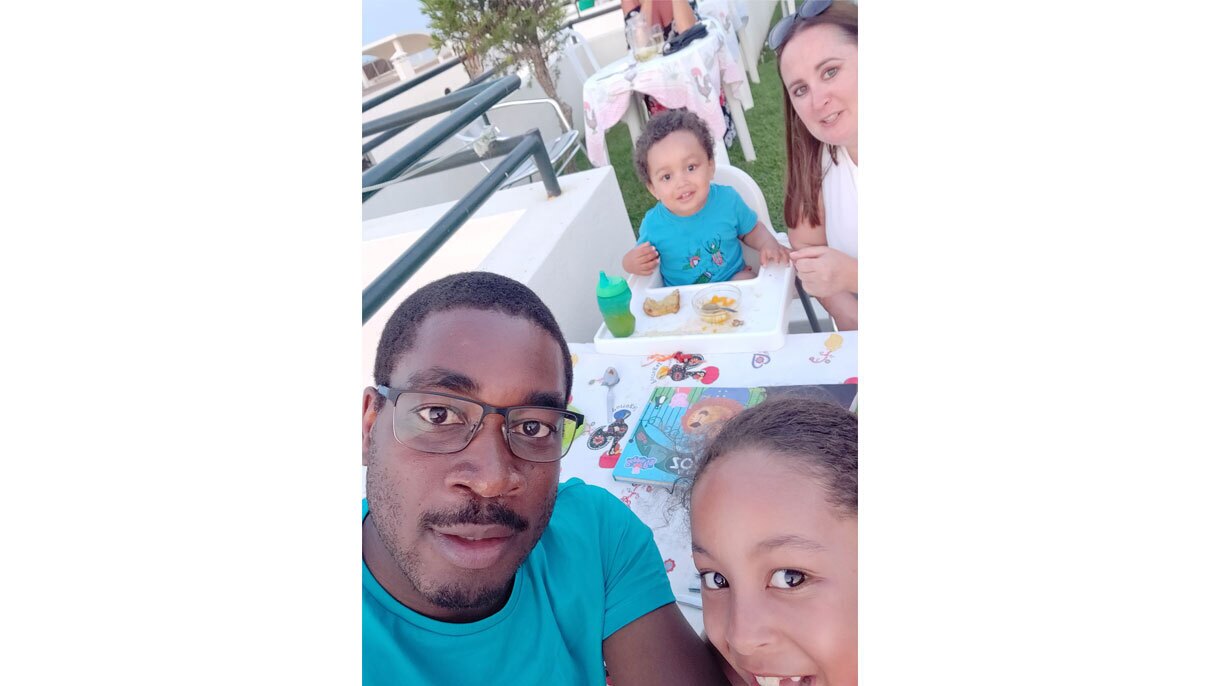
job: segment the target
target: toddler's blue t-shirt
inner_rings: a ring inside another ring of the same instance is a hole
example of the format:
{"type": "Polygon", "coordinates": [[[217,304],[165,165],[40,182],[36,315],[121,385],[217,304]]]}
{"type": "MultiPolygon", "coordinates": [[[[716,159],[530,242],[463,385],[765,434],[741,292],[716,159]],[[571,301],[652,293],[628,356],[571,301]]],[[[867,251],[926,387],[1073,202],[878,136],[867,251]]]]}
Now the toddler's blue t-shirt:
{"type": "Polygon", "coordinates": [[[660,253],[660,270],[665,286],[682,286],[692,284],[727,281],[744,267],[740,238],[752,231],[758,221],[757,214],[749,208],[737,192],[729,186],[711,184],[707,203],[700,211],[688,217],[675,215],[659,203],[647,212],[641,224],[637,246],[648,240],[660,253]]]}
{"type": "Polygon", "coordinates": [[[664,565],[650,529],[625,505],[606,490],[573,478],[560,484],[550,524],[515,575],[511,594],[504,607],[490,617],[471,623],[445,623],[420,615],[395,600],[363,565],[363,683],[367,685],[452,684],[605,684],[602,641],[640,616],[675,601],[664,565]]]}

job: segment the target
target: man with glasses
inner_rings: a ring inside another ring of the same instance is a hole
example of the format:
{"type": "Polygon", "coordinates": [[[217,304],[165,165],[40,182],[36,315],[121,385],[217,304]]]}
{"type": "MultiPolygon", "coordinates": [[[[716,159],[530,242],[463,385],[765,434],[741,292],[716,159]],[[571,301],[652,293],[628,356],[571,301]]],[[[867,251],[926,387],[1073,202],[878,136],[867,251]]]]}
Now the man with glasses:
{"type": "Polygon", "coordinates": [[[565,409],[573,382],[570,353],[552,314],[531,290],[511,279],[482,271],[453,275],[424,286],[405,300],[386,324],[377,351],[373,386],[363,392],[363,462],[368,468],[363,537],[363,667],[365,684],[605,684],[604,662],[615,684],[723,684],[710,653],[676,608],[664,567],[650,530],[610,493],[572,478],[559,485],[560,463],[584,417],[565,409]]]}

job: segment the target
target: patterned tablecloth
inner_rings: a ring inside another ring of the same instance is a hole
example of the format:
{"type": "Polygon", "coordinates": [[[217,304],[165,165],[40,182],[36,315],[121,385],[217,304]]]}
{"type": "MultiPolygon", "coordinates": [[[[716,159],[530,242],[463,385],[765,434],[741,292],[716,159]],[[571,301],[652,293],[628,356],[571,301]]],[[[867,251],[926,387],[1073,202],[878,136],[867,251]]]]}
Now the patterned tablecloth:
{"type": "Polygon", "coordinates": [[[724,84],[728,98],[735,98],[746,77],[740,61],[740,50],[718,20],[704,21],[709,33],[680,51],[641,62],[627,55],[604,66],[586,80],[583,90],[583,108],[586,126],[586,144],[590,161],[598,167],[609,163],[605,142],[605,131],[619,121],[627,110],[633,93],[649,94],[667,108],[687,108],[697,113],[708,125],[715,139],[722,139],[725,133],[725,121],[720,109],[719,94],[724,84]]]}
{"type": "Polygon", "coordinates": [[[687,590],[698,580],[690,553],[690,535],[686,513],[678,497],[663,488],[615,481],[610,475],[622,446],[590,439],[613,422],[613,412],[628,410],[625,421],[630,429],[655,388],[794,386],[857,383],[857,332],[790,334],[784,346],[777,351],[750,353],[708,353],[700,363],[687,365],[671,356],[622,356],[597,353],[592,343],[571,345],[574,367],[573,405],[587,417],[585,426],[561,464],[561,480],[575,476],[591,484],[602,486],[621,499],[652,528],[676,596],[682,601],[698,603],[698,591],[687,590]],[[607,407],[607,388],[599,382],[610,366],[617,370],[620,380],[613,388],[613,409],[607,407]]]}

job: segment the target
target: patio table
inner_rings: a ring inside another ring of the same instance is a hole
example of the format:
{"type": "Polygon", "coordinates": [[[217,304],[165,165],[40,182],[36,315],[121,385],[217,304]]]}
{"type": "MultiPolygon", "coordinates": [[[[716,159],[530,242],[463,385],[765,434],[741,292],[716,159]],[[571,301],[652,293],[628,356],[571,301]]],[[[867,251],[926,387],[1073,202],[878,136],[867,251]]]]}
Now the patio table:
{"type": "MultiPolygon", "coordinates": [[[[726,30],[716,18],[704,18],[709,35],[693,42],[680,51],[638,63],[630,53],[604,66],[586,80],[583,89],[583,113],[586,125],[586,145],[589,159],[596,167],[609,164],[604,132],[619,121],[628,110],[636,93],[650,95],[667,108],[686,108],[697,113],[708,125],[714,138],[721,141],[726,130],[718,96],[723,84],[730,111],[746,160],[755,160],[755,153],[745,120],[741,91],[746,79],[740,60],[740,50],[731,48],[726,30]]],[[[640,133],[638,119],[629,116],[628,121],[633,143],[640,133]]]]}
{"type": "Polygon", "coordinates": [[[561,480],[573,477],[607,489],[626,504],[653,532],[673,588],[685,616],[697,630],[702,630],[702,617],[698,605],[697,574],[691,558],[689,525],[678,497],[664,488],[616,481],[611,475],[619,450],[612,445],[591,446],[590,438],[613,421],[607,403],[607,388],[599,382],[609,366],[615,368],[620,380],[613,388],[613,411],[627,410],[630,414],[624,420],[631,431],[655,388],[707,388],[797,386],[803,385],[857,383],[857,332],[853,332],[790,334],[780,350],[749,353],[707,353],[697,370],[717,372],[675,382],[661,367],[672,367],[674,361],[660,360],[659,356],[613,355],[598,353],[592,343],[570,344],[574,370],[572,404],[586,416],[585,425],[561,463],[561,480]]]}

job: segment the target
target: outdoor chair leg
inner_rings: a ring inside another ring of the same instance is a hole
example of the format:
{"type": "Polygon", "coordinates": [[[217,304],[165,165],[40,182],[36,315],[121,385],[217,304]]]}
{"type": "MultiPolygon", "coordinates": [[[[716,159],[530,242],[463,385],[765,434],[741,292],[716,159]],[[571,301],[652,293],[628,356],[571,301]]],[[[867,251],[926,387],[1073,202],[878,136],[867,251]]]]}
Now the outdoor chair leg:
{"type": "Polygon", "coordinates": [[[805,312],[814,333],[820,333],[822,332],[811,304],[810,298],[804,290],[799,278],[796,278],[795,282],[797,291],[803,308],[805,312]]]}

